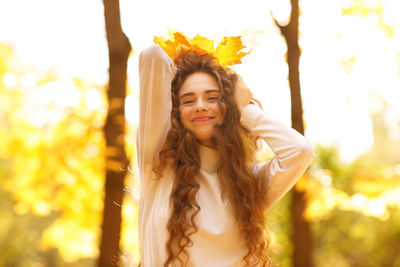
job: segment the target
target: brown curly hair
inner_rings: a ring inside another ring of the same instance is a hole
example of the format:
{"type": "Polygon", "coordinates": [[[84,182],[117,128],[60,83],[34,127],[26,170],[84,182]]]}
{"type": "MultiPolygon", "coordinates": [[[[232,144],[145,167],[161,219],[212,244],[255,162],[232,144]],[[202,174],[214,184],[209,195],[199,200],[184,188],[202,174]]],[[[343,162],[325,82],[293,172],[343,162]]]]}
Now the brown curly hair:
{"type": "Polygon", "coordinates": [[[234,210],[234,214],[239,226],[247,248],[247,253],[243,259],[248,266],[270,266],[271,262],[267,254],[269,243],[268,235],[265,224],[265,216],[263,206],[265,194],[258,184],[263,177],[255,177],[251,168],[257,146],[257,137],[240,125],[240,113],[234,98],[238,76],[235,72],[220,65],[212,55],[185,50],[181,50],[175,60],[177,71],[171,85],[172,108],[171,113],[171,128],[168,133],[166,140],[154,164],[153,170],[161,178],[164,168],[168,165],[175,171],[175,177],[170,199],[172,210],[167,226],[169,233],[169,239],[166,244],[168,257],[163,266],[168,266],[177,260],[184,266],[190,257],[186,249],[192,245],[191,236],[199,230],[195,222],[195,217],[201,210],[195,198],[200,186],[196,178],[200,170],[199,142],[193,134],[184,128],[180,119],[178,92],[187,77],[196,72],[202,72],[212,75],[220,86],[220,98],[218,103],[223,115],[223,122],[215,127],[215,132],[212,141],[213,147],[219,154],[219,165],[217,171],[224,197],[227,197],[234,210]]]}

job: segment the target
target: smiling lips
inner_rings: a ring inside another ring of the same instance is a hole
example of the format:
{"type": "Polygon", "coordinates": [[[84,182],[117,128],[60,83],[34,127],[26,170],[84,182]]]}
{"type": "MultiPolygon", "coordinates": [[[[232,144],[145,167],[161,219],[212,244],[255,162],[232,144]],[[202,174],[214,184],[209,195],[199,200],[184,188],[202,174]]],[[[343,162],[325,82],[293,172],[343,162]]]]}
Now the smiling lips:
{"type": "Polygon", "coordinates": [[[197,117],[192,120],[194,122],[205,122],[210,120],[214,118],[213,117],[207,116],[200,116],[202,117],[197,117]]]}

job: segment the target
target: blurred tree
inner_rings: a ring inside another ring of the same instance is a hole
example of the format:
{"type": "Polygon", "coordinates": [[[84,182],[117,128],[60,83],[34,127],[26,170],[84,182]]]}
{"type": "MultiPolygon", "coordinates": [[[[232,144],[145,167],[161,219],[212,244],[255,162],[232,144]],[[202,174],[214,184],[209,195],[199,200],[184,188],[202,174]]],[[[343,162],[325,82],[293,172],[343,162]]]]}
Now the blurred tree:
{"type": "Polygon", "coordinates": [[[107,91],[108,101],[108,111],[104,131],[106,142],[106,173],[105,194],[100,254],[98,262],[98,266],[104,267],[113,265],[118,259],[120,251],[119,247],[122,217],[121,212],[121,208],[116,204],[122,204],[125,173],[124,169],[128,167],[129,163],[124,149],[125,135],[125,114],[124,116],[125,105],[127,69],[127,62],[131,49],[130,42],[122,30],[120,19],[119,0],[103,0],[104,6],[105,22],[109,54],[109,86],[107,91]]]}
{"type": "Polygon", "coordinates": [[[367,155],[365,153],[364,157],[377,162],[382,162],[388,164],[400,164],[400,138],[391,138],[390,133],[389,124],[396,124],[397,122],[397,127],[400,127],[399,121],[394,120],[390,121],[386,119],[390,108],[388,103],[384,99],[380,98],[379,99],[382,103],[382,108],[378,111],[373,113],[371,116],[373,127],[374,145],[367,155]]]}
{"type": "MultiPolygon", "coordinates": [[[[298,42],[298,34],[299,7],[298,0],[291,0],[291,7],[290,20],[288,24],[284,26],[280,25],[274,18],[275,23],[279,28],[287,44],[287,60],[289,71],[289,81],[291,100],[291,111],[292,127],[300,133],[304,135],[303,113],[300,86],[299,71],[300,49],[298,42]]],[[[306,201],[304,192],[298,190],[295,186],[292,191],[292,200],[291,205],[293,234],[293,243],[294,247],[293,252],[293,266],[298,267],[309,267],[313,266],[312,255],[312,239],[309,222],[303,217],[306,205],[306,201]]]]}

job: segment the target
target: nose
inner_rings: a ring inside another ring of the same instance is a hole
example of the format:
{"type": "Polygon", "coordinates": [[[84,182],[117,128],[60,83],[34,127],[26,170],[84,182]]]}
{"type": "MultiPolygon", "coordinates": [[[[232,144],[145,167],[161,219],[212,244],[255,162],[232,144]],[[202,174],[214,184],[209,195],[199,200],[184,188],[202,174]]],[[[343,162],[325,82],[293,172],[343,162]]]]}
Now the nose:
{"type": "Polygon", "coordinates": [[[198,99],[197,103],[196,101],[195,111],[198,112],[202,111],[206,111],[208,108],[206,104],[202,99],[198,99]]]}

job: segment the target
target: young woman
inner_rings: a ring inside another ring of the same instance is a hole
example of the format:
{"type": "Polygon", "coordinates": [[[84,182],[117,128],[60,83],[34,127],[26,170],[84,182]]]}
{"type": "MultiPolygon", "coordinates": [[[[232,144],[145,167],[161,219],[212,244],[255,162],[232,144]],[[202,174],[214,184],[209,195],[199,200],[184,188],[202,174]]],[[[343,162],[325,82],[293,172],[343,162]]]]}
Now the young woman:
{"type": "Polygon", "coordinates": [[[141,266],[146,267],[171,266],[231,267],[236,266],[269,266],[270,262],[267,253],[269,242],[265,225],[265,212],[291,188],[312,162],[313,148],[305,138],[294,130],[285,126],[251,102],[252,94],[239,76],[232,71],[223,67],[210,55],[201,55],[191,51],[182,51],[173,62],[159,46],[153,46],[141,52],[139,65],[140,79],[140,121],[137,136],[137,153],[140,172],[141,192],[139,223],[141,266]],[[258,163],[253,160],[258,138],[265,140],[276,155],[270,161],[258,163]]]}

